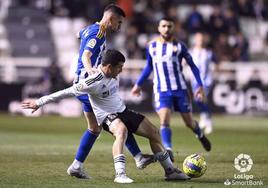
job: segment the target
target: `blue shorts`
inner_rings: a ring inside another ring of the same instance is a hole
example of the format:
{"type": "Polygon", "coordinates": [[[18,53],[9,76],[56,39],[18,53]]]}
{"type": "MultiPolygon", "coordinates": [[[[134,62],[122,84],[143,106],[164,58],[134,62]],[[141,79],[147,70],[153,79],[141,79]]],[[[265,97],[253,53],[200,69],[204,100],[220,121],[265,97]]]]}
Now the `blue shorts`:
{"type": "Polygon", "coordinates": [[[86,94],[84,95],[83,95],[76,97],[82,104],[83,110],[85,112],[93,112],[92,106],[91,106],[88,95],[86,94]]]}
{"type": "Polygon", "coordinates": [[[155,110],[158,111],[162,108],[166,108],[173,109],[178,112],[185,113],[189,113],[191,110],[191,104],[189,100],[187,91],[185,90],[186,91],[182,91],[179,93],[173,92],[175,93],[169,92],[165,92],[155,93],[155,110]]]}

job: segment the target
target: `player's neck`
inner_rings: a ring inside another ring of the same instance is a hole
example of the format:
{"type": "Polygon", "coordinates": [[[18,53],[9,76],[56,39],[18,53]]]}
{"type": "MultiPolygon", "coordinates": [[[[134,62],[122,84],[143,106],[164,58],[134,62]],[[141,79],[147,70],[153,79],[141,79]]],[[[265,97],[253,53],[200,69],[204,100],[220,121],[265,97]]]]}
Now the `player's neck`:
{"type": "Polygon", "coordinates": [[[103,73],[105,77],[110,78],[108,72],[108,70],[106,66],[100,65],[100,67],[99,67],[101,72],[103,73]]]}
{"type": "Polygon", "coordinates": [[[160,35],[160,37],[159,38],[162,43],[166,42],[170,42],[174,40],[174,38],[175,37],[171,36],[167,38],[164,37],[160,35]]]}

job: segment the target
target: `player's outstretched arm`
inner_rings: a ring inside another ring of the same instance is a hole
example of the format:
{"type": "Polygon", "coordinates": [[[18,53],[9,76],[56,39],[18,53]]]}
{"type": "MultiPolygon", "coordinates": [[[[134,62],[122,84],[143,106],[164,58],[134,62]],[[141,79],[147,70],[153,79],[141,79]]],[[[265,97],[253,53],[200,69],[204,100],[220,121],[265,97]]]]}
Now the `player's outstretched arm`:
{"type": "Polygon", "coordinates": [[[39,107],[36,102],[35,100],[31,100],[30,99],[23,101],[21,104],[22,108],[25,109],[33,109],[32,112],[33,113],[39,109],[39,107]]]}
{"type": "Polygon", "coordinates": [[[26,100],[22,102],[22,108],[27,109],[33,109],[32,113],[33,113],[41,107],[49,103],[55,102],[63,99],[66,98],[77,96],[84,94],[86,94],[85,92],[81,90],[78,84],[76,84],[66,89],[61,90],[51,94],[42,97],[37,100],[26,100]]]}

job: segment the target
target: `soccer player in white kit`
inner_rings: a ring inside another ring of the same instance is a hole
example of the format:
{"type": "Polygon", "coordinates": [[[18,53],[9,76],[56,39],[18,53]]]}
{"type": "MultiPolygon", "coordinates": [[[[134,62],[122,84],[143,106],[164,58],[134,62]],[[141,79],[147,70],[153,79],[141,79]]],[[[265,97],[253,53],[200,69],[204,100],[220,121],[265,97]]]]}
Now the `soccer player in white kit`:
{"type": "MultiPolygon", "coordinates": [[[[204,133],[206,134],[210,134],[212,132],[213,128],[211,116],[211,112],[209,108],[209,106],[207,102],[207,98],[210,92],[213,82],[212,67],[213,63],[217,63],[216,59],[211,50],[206,49],[204,46],[204,35],[201,33],[197,33],[194,35],[193,46],[189,51],[191,55],[196,66],[198,67],[200,74],[201,79],[203,83],[203,87],[205,92],[206,100],[202,101],[201,102],[198,98],[194,97],[194,101],[199,108],[201,112],[200,115],[199,125],[201,129],[204,129],[204,133]]],[[[198,84],[193,76],[191,76],[191,83],[193,92],[194,92],[198,89],[198,84]]]]}
{"type": "MultiPolygon", "coordinates": [[[[101,55],[105,48],[106,40],[106,34],[113,31],[114,32],[119,31],[122,22],[125,15],[124,11],[119,7],[114,4],[111,4],[107,6],[106,5],[102,19],[100,21],[86,27],[81,30],[78,35],[80,42],[79,57],[77,62],[76,75],[75,83],[79,83],[83,80],[87,78],[89,74],[91,74],[100,63],[101,61],[101,55]]],[[[67,173],[72,176],[79,178],[88,179],[89,177],[85,170],[83,165],[97,138],[101,131],[100,127],[97,124],[95,116],[87,94],[75,97],[82,103],[84,113],[88,126],[81,138],[79,147],[74,160],[67,170],[67,173]]],[[[128,149],[134,158],[137,166],[140,170],[145,167],[152,161],[152,157],[148,155],[143,155],[140,150],[133,135],[129,134],[126,141],[126,145],[128,149]]]]}
{"type": "Polygon", "coordinates": [[[68,97],[72,97],[87,93],[89,97],[95,115],[97,119],[98,125],[112,132],[115,138],[115,141],[113,145],[113,152],[115,172],[115,177],[114,182],[121,183],[131,183],[134,181],[128,177],[127,178],[125,167],[125,157],[123,153],[124,145],[129,131],[130,132],[148,138],[150,143],[151,148],[157,159],[165,171],[165,180],[187,180],[191,178],[189,177],[174,166],[167,151],[165,149],[161,142],[158,128],[153,125],[146,117],[136,112],[129,110],[125,105],[119,94],[119,84],[118,75],[122,70],[126,58],[118,50],[107,50],[102,59],[102,63],[98,68],[94,75],[90,75],[87,79],[64,90],[59,91],[49,95],[42,97],[36,101],[34,100],[26,101],[22,103],[22,107],[25,108],[34,109],[33,112],[37,110],[40,107],[48,103],[57,101],[57,100],[68,97]]]}

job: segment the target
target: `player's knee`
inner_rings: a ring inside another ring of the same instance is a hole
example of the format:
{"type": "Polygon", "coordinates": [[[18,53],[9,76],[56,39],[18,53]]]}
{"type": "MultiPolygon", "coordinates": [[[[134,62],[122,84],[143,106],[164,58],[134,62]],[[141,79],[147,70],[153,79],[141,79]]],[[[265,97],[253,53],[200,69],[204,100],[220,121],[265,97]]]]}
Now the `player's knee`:
{"type": "Polygon", "coordinates": [[[125,140],[127,138],[128,132],[126,127],[124,126],[118,126],[118,127],[114,133],[114,135],[116,138],[125,140]]]}
{"type": "Polygon", "coordinates": [[[102,129],[101,127],[97,125],[98,126],[88,126],[88,130],[89,130],[93,133],[97,135],[99,135],[102,129]]]}

